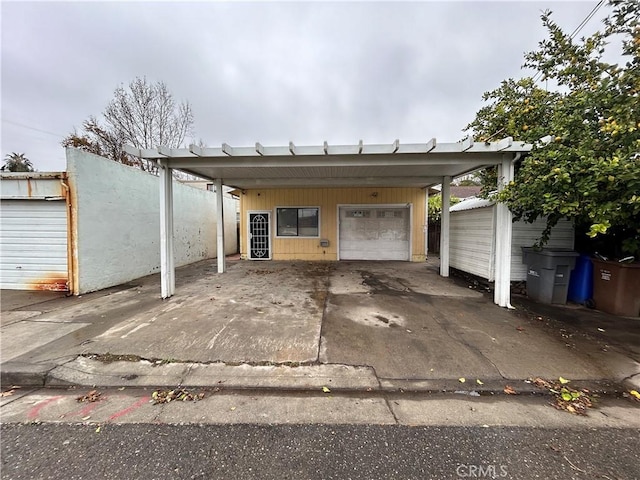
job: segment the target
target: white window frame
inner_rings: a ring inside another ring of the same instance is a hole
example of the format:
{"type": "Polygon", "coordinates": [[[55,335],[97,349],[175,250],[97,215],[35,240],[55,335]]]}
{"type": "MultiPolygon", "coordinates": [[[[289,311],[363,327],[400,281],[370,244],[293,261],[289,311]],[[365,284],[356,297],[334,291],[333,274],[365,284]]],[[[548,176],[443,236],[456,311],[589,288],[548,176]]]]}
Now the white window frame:
{"type": "Polygon", "coordinates": [[[290,205],[292,206],[284,205],[279,205],[274,207],[274,223],[275,223],[273,231],[275,232],[275,238],[282,239],[306,239],[321,238],[321,207],[312,205],[304,206],[290,205]],[[283,236],[278,235],[278,209],[318,209],[318,235],[312,236],[303,236],[299,235],[293,236],[289,235],[283,236]]]}

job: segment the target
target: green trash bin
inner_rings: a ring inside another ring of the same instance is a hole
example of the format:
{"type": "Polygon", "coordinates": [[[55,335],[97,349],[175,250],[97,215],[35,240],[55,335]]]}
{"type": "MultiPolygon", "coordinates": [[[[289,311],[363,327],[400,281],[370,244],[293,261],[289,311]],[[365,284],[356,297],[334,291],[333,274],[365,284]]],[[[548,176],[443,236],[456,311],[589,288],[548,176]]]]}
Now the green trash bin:
{"type": "Polygon", "coordinates": [[[555,249],[545,248],[541,250],[536,250],[532,247],[522,247],[523,257],[523,263],[527,265],[527,295],[532,299],[542,303],[551,304],[566,304],[570,275],[574,267],[578,253],[569,249],[555,249]]]}

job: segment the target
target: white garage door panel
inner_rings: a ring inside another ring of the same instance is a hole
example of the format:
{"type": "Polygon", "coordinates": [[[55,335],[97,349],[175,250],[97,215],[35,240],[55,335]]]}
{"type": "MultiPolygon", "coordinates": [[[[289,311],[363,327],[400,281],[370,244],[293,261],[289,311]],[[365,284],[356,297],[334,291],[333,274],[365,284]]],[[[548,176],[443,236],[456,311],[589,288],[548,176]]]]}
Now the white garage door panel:
{"type": "Polygon", "coordinates": [[[406,207],[368,207],[354,206],[354,207],[340,207],[340,228],[339,239],[340,259],[347,260],[410,260],[410,210],[406,207]]]}
{"type": "Polygon", "coordinates": [[[68,277],[67,258],[67,223],[66,206],[64,201],[25,200],[2,200],[1,205],[0,228],[0,263],[1,289],[54,290],[66,290],[68,277]]]}

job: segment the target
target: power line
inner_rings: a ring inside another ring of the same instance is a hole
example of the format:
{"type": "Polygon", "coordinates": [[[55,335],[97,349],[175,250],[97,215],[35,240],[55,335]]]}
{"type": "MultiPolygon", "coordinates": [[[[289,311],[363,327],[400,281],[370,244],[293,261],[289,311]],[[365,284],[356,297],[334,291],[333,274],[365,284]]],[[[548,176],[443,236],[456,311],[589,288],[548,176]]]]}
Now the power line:
{"type": "Polygon", "coordinates": [[[59,137],[65,137],[65,135],[63,134],[56,133],[41,129],[27,125],[17,122],[5,119],[1,119],[3,123],[8,123],[14,125],[31,130],[36,131],[54,136],[59,137]]]}
{"type": "MultiPolygon", "coordinates": [[[[575,37],[586,25],[593,17],[601,7],[605,4],[605,0],[600,0],[598,3],[582,21],[574,30],[569,37],[571,39],[575,38],[575,37]]],[[[538,72],[533,78],[534,83],[543,72],[538,71],[538,72]]]]}
{"type": "Polygon", "coordinates": [[[592,10],[582,22],[583,23],[579,24],[570,36],[572,40],[580,31],[591,19],[595,14],[602,6],[605,2],[605,0],[600,0],[600,1],[592,10]]]}

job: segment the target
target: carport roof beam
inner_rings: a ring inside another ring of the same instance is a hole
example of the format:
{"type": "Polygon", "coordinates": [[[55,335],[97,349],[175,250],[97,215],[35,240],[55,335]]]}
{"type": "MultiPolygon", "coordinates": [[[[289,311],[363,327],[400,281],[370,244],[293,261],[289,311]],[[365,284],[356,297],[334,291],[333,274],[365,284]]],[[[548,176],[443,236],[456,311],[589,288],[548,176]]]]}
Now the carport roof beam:
{"type": "Polygon", "coordinates": [[[359,154],[366,155],[382,155],[391,153],[400,154],[453,154],[458,153],[471,154],[475,153],[486,154],[505,152],[529,152],[533,145],[514,141],[508,137],[497,142],[474,142],[472,138],[468,138],[460,142],[444,143],[437,143],[434,138],[425,143],[401,144],[398,139],[391,144],[372,144],[334,145],[330,146],[325,141],[323,145],[297,146],[291,141],[288,146],[263,146],[258,143],[253,147],[232,147],[224,143],[222,148],[212,147],[199,147],[192,145],[188,148],[172,149],[162,148],[162,153],[157,149],[140,149],[125,144],[126,153],[145,159],[156,159],[160,158],[183,159],[205,157],[210,159],[223,158],[228,156],[244,158],[249,157],[314,156],[359,154]]]}
{"type": "Polygon", "coordinates": [[[361,186],[382,187],[390,185],[398,187],[404,186],[409,187],[421,187],[424,185],[440,183],[442,177],[360,177],[356,178],[348,177],[311,177],[302,179],[294,177],[270,177],[268,178],[235,178],[227,180],[227,185],[239,188],[284,188],[307,187],[351,187],[356,183],[361,186]]]}

